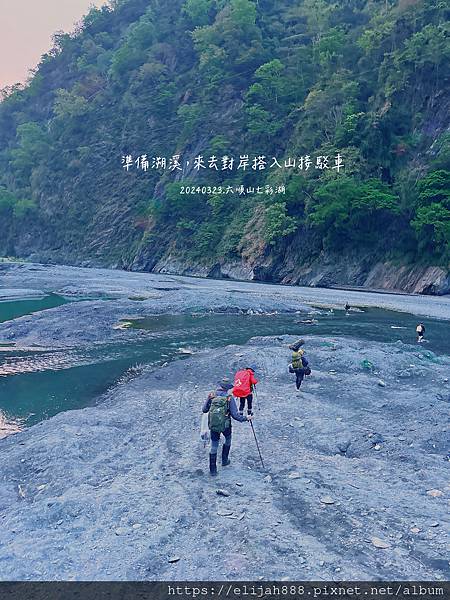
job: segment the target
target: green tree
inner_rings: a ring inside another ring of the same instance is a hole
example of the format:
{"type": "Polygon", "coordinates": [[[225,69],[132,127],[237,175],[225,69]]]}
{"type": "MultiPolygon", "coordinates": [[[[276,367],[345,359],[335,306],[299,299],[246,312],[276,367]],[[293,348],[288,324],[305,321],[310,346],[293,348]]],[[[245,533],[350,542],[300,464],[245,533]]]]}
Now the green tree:
{"type": "Polygon", "coordinates": [[[42,126],[35,122],[27,122],[18,126],[16,135],[17,145],[11,152],[11,165],[20,184],[25,187],[27,186],[33,169],[40,161],[44,161],[48,156],[49,152],[49,146],[48,135],[42,126]]]}
{"type": "Polygon", "coordinates": [[[16,219],[20,219],[26,216],[30,212],[36,210],[37,206],[35,202],[29,199],[22,199],[18,198],[8,190],[4,188],[0,188],[0,216],[3,212],[3,215],[8,214],[15,217],[16,219]]]}
{"type": "Polygon", "coordinates": [[[214,5],[213,0],[186,0],[183,7],[182,11],[189,19],[194,26],[201,27],[209,24],[209,17],[211,10],[214,5]]]}
{"type": "Polygon", "coordinates": [[[290,235],[296,231],[297,227],[296,219],[287,215],[287,208],[285,202],[277,202],[266,208],[265,213],[264,238],[270,245],[274,245],[282,238],[290,235]]]}
{"type": "Polygon", "coordinates": [[[438,203],[433,203],[428,206],[420,207],[411,223],[418,237],[419,245],[419,249],[433,255],[437,254],[441,256],[444,261],[450,261],[450,210],[444,206],[438,203]]]}
{"type": "Polygon", "coordinates": [[[63,89],[56,90],[56,97],[54,105],[54,112],[56,117],[62,120],[85,116],[89,109],[89,102],[83,96],[79,95],[74,91],[70,91],[63,89]]]}
{"type": "Polygon", "coordinates": [[[247,98],[263,105],[270,106],[282,99],[286,92],[286,81],[283,77],[283,72],[285,68],[282,62],[278,58],[271,61],[260,66],[255,72],[254,77],[257,83],[253,84],[250,88],[247,94],[247,98]]]}
{"type": "Polygon", "coordinates": [[[397,196],[382,182],[373,179],[366,182],[359,182],[351,178],[343,176],[324,183],[319,186],[314,193],[313,202],[309,204],[308,210],[310,223],[318,227],[324,232],[327,243],[338,248],[354,243],[359,244],[372,244],[377,241],[381,232],[392,222],[392,218],[399,213],[399,201],[397,196]]]}
{"type": "Polygon", "coordinates": [[[426,205],[431,203],[442,202],[450,209],[450,172],[445,170],[438,170],[432,172],[417,182],[418,195],[419,201],[421,205],[426,205]]]}

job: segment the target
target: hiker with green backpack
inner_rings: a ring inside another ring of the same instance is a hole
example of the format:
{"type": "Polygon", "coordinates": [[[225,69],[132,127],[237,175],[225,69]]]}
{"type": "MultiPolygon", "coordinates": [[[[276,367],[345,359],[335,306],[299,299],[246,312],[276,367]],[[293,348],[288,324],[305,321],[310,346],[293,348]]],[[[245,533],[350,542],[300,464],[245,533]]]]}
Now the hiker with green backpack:
{"type": "Polygon", "coordinates": [[[215,392],[211,393],[205,401],[202,408],[202,413],[208,413],[208,424],[211,436],[211,444],[209,456],[209,460],[210,474],[214,477],[217,473],[217,454],[221,433],[225,439],[222,449],[222,466],[230,465],[229,454],[231,446],[232,433],[231,418],[243,422],[249,421],[254,417],[240,415],[237,408],[236,402],[230,391],[233,387],[229,379],[224,377],[215,392]]]}

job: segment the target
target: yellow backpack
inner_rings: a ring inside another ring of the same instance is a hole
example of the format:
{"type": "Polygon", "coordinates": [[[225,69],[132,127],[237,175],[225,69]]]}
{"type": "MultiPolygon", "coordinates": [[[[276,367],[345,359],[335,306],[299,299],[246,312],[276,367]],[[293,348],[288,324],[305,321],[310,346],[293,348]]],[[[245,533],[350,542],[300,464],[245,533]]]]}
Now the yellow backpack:
{"type": "Polygon", "coordinates": [[[299,350],[293,352],[292,357],[292,367],[295,369],[299,369],[303,367],[302,358],[304,354],[304,350],[303,349],[299,349],[299,350]]]}

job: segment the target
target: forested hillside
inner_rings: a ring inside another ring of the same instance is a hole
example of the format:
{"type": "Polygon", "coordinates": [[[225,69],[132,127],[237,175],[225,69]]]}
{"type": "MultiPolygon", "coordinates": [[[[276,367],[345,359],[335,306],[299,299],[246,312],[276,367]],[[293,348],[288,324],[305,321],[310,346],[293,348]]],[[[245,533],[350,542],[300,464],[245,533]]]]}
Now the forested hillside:
{"type": "Polygon", "coordinates": [[[56,33],[53,47],[41,61],[27,85],[4,90],[0,110],[0,255],[30,257],[35,260],[248,277],[285,282],[364,284],[371,269],[387,261],[391,269],[441,267],[446,274],[450,258],[450,176],[448,3],[442,0],[258,0],[113,0],[108,7],[91,10],[73,34],[56,33]],[[328,275],[321,278],[321,265],[327,264],[328,275]],[[354,266],[341,272],[341,263],[354,266]]]}

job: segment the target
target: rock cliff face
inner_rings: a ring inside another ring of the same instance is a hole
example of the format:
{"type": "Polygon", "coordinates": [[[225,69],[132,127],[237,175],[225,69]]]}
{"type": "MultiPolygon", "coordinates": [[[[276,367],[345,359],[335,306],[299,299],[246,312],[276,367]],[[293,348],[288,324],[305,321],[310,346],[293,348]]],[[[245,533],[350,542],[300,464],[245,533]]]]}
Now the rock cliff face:
{"type": "Polygon", "coordinates": [[[261,257],[252,262],[229,262],[199,265],[182,257],[169,254],[157,262],[152,268],[153,272],[171,274],[270,282],[317,287],[351,287],[420,294],[441,295],[450,294],[450,276],[449,271],[437,266],[399,265],[389,262],[380,262],[366,257],[344,256],[327,256],[323,254],[309,264],[297,266],[292,258],[279,263],[271,257],[265,259],[261,257]]]}
{"type": "Polygon", "coordinates": [[[127,262],[119,261],[111,262],[101,256],[97,259],[76,256],[67,249],[62,248],[57,251],[36,251],[31,254],[24,251],[23,255],[33,262],[91,267],[123,268],[130,271],[193,276],[209,278],[267,282],[316,287],[340,287],[357,288],[430,295],[443,295],[450,294],[450,270],[441,266],[432,266],[413,264],[404,264],[382,259],[374,254],[362,255],[357,253],[340,255],[322,253],[315,257],[310,257],[303,261],[298,257],[302,254],[288,249],[281,255],[263,249],[258,253],[240,259],[219,261],[213,260],[197,261],[178,252],[169,251],[159,258],[152,253],[138,254],[127,262]]]}
{"type": "Polygon", "coordinates": [[[375,287],[385,289],[400,289],[408,292],[424,294],[446,294],[450,293],[450,277],[449,272],[439,267],[433,266],[428,267],[412,266],[406,266],[398,267],[389,263],[377,263],[370,272],[365,283],[367,287],[375,287]]]}

